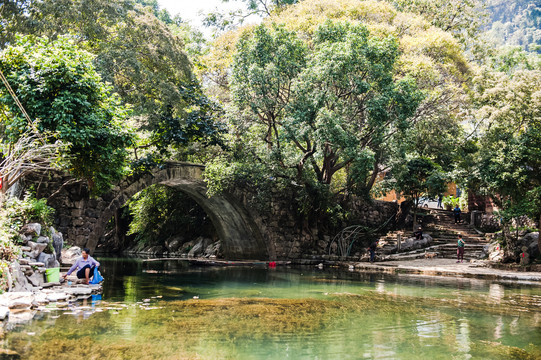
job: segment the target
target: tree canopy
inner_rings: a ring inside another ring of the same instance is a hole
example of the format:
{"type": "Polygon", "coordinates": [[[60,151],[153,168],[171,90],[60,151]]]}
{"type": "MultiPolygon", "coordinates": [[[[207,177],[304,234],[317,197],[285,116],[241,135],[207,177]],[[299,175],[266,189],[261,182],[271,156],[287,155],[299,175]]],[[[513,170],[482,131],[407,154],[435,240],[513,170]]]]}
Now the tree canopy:
{"type": "MultiPolygon", "coordinates": [[[[74,175],[86,179],[92,188],[98,191],[108,188],[111,183],[119,179],[123,173],[126,165],[127,149],[132,144],[132,139],[127,128],[122,124],[128,116],[128,109],[121,105],[119,100],[104,83],[92,64],[92,55],[78,48],[73,38],[61,37],[54,41],[43,38],[23,37],[0,53],[0,68],[32,120],[36,120],[39,132],[52,134],[53,138],[61,140],[68,148],[64,155],[63,163],[74,175]]],[[[13,142],[26,132],[29,125],[8,90],[2,86],[0,90],[0,105],[2,109],[2,121],[5,125],[4,137],[13,142]]]]}

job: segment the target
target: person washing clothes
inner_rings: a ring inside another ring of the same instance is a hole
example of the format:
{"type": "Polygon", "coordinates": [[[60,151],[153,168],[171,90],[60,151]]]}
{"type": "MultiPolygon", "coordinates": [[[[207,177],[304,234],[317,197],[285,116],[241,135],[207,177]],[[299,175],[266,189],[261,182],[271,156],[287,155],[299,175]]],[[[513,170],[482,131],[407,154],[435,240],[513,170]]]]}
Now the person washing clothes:
{"type": "Polygon", "coordinates": [[[94,273],[94,269],[100,266],[100,263],[93,258],[89,255],[90,250],[87,248],[83,249],[81,257],[77,259],[75,263],[71,267],[68,271],[63,277],[64,279],[74,271],[78,269],[76,274],[78,279],[85,279],[85,284],[89,284],[90,279],[94,273]]]}

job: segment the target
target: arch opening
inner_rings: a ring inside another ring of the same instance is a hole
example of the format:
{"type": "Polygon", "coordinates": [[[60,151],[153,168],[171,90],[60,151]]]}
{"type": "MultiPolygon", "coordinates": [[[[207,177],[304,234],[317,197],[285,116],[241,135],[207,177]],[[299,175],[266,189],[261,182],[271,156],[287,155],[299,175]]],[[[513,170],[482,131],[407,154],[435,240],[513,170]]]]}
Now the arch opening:
{"type": "Polygon", "coordinates": [[[119,187],[94,226],[94,233],[88,238],[87,246],[92,249],[96,248],[100,239],[106,232],[107,224],[117,211],[123,207],[133,196],[142,190],[156,184],[164,185],[187,195],[201,207],[208,216],[213,225],[217,235],[221,242],[221,251],[225,259],[244,259],[267,260],[269,252],[266,244],[250,213],[232,196],[227,195],[208,197],[205,184],[201,177],[205,167],[192,164],[181,164],[149,174],[131,182],[127,181],[119,187]]]}
{"type": "Polygon", "coordinates": [[[165,185],[155,184],[137,193],[122,207],[117,209],[112,219],[108,222],[106,234],[99,239],[96,250],[100,253],[116,253],[128,255],[183,257],[204,257],[221,258],[221,242],[210,218],[197,202],[180,190],[165,185]]]}

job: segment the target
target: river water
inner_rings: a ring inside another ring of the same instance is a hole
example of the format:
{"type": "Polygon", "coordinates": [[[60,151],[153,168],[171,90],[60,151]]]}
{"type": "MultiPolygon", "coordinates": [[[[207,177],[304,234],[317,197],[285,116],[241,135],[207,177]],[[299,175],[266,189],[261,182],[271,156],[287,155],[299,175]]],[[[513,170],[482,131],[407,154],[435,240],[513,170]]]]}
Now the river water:
{"type": "Polygon", "coordinates": [[[349,272],[337,269],[295,268],[279,267],[270,270],[265,265],[249,267],[194,267],[182,261],[151,261],[120,259],[100,259],[105,280],[103,295],[74,305],[67,310],[51,309],[50,313],[39,313],[31,323],[18,325],[4,337],[3,348],[17,351],[22,358],[35,359],[382,359],[541,359],[541,287],[536,284],[499,282],[469,279],[349,272]]]}

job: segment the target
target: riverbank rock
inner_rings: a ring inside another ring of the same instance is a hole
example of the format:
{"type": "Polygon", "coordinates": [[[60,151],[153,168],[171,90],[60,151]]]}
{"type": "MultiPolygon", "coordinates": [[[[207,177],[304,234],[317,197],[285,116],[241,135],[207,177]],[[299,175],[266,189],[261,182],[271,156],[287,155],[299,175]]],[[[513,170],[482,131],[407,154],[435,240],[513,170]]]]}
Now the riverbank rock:
{"type": "Polygon", "coordinates": [[[197,238],[195,243],[188,253],[188,257],[197,257],[203,255],[204,251],[212,242],[212,240],[207,238],[200,237],[198,238],[197,238]]]}
{"type": "Polygon", "coordinates": [[[36,241],[39,244],[44,244],[48,245],[50,241],[49,237],[45,236],[39,236],[36,241]]]}
{"type": "Polygon", "coordinates": [[[31,292],[8,292],[0,295],[0,306],[4,306],[10,309],[27,309],[31,308],[34,300],[34,294],[31,292]]]}
{"type": "Polygon", "coordinates": [[[203,255],[206,258],[214,257],[218,257],[220,255],[221,245],[221,241],[217,241],[206,247],[206,248],[203,255]]]}
{"type": "Polygon", "coordinates": [[[168,239],[165,243],[166,248],[169,253],[175,253],[180,249],[186,239],[182,236],[177,236],[179,237],[172,237],[168,239]]]}
{"type": "Polygon", "coordinates": [[[54,228],[51,227],[52,238],[53,242],[53,247],[55,251],[56,257],[56,259],[60,264],[61,260],[61,255],[64,242],[63,240],[63,236],[61,232],[56,232],[54,228]]]}
{"type": "Polygon", "coordinates": [[[93,291],[92,288],[91,288],[87,286],[83,287],[84,286],[77,286],[73,287],[69,287],[64,289],[64,291],[68,294],[76,296],[87,295],[91,295],[93,291]]]}
{"type": "Polygon", "coordinates": [[[24,256],[31,259],[36,259],[43,251],[47,247],[47,243],[39,243],[32,241],[28,241],[27,245],[32,250],[23,253],[24,256]]]}
{"type": "Polygon", "coordinates": [[[64,264],[70,264],[70,265],[74,264],[76,260],[80,257],[82,253],[82,249],[77,246],[73,246],[68,249],[63,249],[61,253],[61,263],[64,264]]]}
{"type": "Polygon", "coordinates": [[[10,312],[10,311],[9,307],[5,306],[0,306],[0,320],[4,320],[9,316],[10,312]]]}
{"type": "Polygon", "coordinates": [[[491,243],[485,246],[484,249],[485,251],[485,247],[488,255],[488,260],[500,262],[503,261],[505,254],[503,249],[500,243],[498,242],[491,242],[491,243]]]}
{"type": "Polygon", "coordinates": [[[29,283],[24,272],[21,268],[21,265],[16,261],[11,264],[13,282],[12,291],[18,292],[23,291],[31,290],[32,286],[29,283]]]}
{"type": "Polygon", "coordinates": [[[41,233],[41,224],[37,223],[30,223],[26,224],[21,228],[20,233],[21,234],[26,236],[39,237],[41,233]]]}
{"type": "Polygon", "coordinates": [[[60,263],[56,260],[56,254],[54,251],[53,254],[47,254],[43,252],[38,256],[37,261],[40,262],[44,263],[45,268],[53,268],[60,267],[60,263]]]}
{"type": "Polygon", "coordinates": [[[17,360],[21,359],[20,354],[12,350],[8,349],[0,349],[0,360],[17,360]]]}
{"type": "MultiPolygon", "coordinates": [[[[427,234],[423,234],[423,235],[422,239],[418,240],[412,237],[407,239],[401,243],[401,252],[406,252],[414,250],[428,247],[432,244],[433,240],[431,236],[427,234]]],[[[390,249],[391,254],[392,253],[396,253],[398,249],[396,245],[390,249]]]]}
{"type": "Polygon", "coordinates": [[[525,247],[528,249],[526,251],[529,255],[530,259],[534,259],[539,258],[540,255],[538,243],[539,241],[539,232],[533,232],[526,234],[521,240],[520,238],[519,244],[520,248],[525,247]]]}
{"type": "Polygon", "coordinates": [[[45,282],[43,273],[41,273],[37,271],[35,271],[29,276],[27,276],[27,278],[30,284],[32,284],[33,287],[39,287],[45,282]]]}

